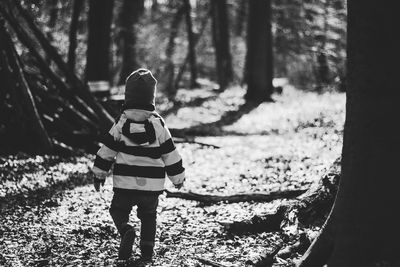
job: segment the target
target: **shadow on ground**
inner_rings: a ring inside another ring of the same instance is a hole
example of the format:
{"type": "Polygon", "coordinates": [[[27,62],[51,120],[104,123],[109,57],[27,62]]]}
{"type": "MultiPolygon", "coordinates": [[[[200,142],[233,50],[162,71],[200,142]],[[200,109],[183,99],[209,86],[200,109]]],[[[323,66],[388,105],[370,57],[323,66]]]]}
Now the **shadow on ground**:
{"type": "Polygon", "coordinates": [[[253,102],[246,102],[237,109],[237,110],[225,112],[222,116],[220,120],[213,122],[209,123],[205,123],[193,126],[188,128],[180,129],[170,128],[171,134],[175,137],[179,137],[183,138],[187,136],[220,136],[226,134],[224,130],[223,131],[223,126],[230,125],[237,121],[243,116],[249,113],[253,110],[257,108],[261,103],[253,102]]]}
{"type": "Polygon", "coordinates": [[[54,207],[58,206],[58,202],[53,199],[60,198],[65,190],[69,190],[73,189],[77,187],[86,185],[92,182],[92,176],[90,172],[84,173],[79,173],[78,172],[74,173],[68,174],[68,178],[63,180],[53,181],[49,182],[47,186],[38,188],[21,193],[16,194],[8,195],[4,197],[0,198],[0,210],[2,213],[8,210],[13,210],[16,206],[27,207],[32,207],[39,206],[43,205],[47,207],[54,207]]]}

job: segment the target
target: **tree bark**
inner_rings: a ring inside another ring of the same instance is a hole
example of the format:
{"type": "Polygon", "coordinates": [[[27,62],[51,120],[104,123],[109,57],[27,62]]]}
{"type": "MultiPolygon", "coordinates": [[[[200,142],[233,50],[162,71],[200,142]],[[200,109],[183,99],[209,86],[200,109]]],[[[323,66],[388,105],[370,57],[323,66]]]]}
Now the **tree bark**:
{"type": "Polygon", "coordinates": [[[227,4],[226,0],[212,0],[211,3],[212,25],[212,30],[213,40],[215,52],[216,62],[216,66],[218,81],[220,89],[224,90],[233,79],[232,56],[231,58],[230,48],[229,25],[228,21],[227,4]]]}
{"type": "Polygon", "coordinates": [[[40,153],[50,153],[52,150],[52,143],[49,137],[37,110],[36,105],[28,85],[16,52],[14,47],[13,42],[4,25],[4,20],[0,18],[0,38],[1,42],[4,46],[1,50],[6,52],[7,61],[11,70],[9,79],[13,79],[14,90],[17,90],[18,101],[24,112],[24,118],[30,130],[39,142],[36,148],[40,153]]]}
{"type": "Polygon", "coordinates": [[[247,33],[247,50],[245,68],[244,80],[247,85],[247,92],[245,96],[246,100],[255,102],[270,101],[273,90],[272,80],[273,76],[272,42],[271,23],[271,0],[253,0],[249,2],[248,28],[247,33]]]}
{"type": "MultiPolygon", "coordinates": [[[[33,153],[54,153],[66,151],[67,145],[91,151],[96,147],[98,138],[103,126],[108,123],[107,113],[96,113],[104,109],[92,98],[86,87],[75,75],[64,62],[56,50],[47,40],[43,33],[39,30],[30,16],[21,6],[17,0],[4,6],[0,4],[0,17],[5,19],[13,30],[17,39],[29,52],[29,58],[27,62],[23,61],[17,54],[13,42],[2,37],[0,53],[1,58],[0,71],[0,80],[6,87],[10,97],[5,100],[6,104],[0,106],[3,118],[5,112],[9,117],[1,123],[5,130],[1,134],[7,136],[14,144],[0,144],[11,152],[22,151],[33,153]],[[57,73],[45,61],[44,56],[55,62],[58,68],[57,73]],[[16,20],[16,16],[22,17],[25,21],[16,20]],[[43,143],[47,140],[47,145],[43,143]]],[[[0,94],[1,99],[4,94],[0,94]]],[[[108,124],[105,128],[109,128],[108,124]]]]}
{"type": "MultiPolygon", "coordinates": [[[[334,228],[330,256],[327,262],[329,267],[366,266],[372,266],[385,261],[387,266],[398,266],[400,262],[398,251],[400,236],[400,218],[396,212],[400,198],[398,191],[400,184],[398,177],[398,154],[399,146],[397,124],[399,111],[398,98],[398,64],[400,41],[392,36],[400,22],[397,10],[397,1],[386,1],[384,5],[377,5],[375,1],[369,0],[360,2],[356,1],[348,1],[348,37],[347,58],[348,82],[342,165],[342,176],[336,201],[331,215],[334,228]]],[[[303,259],[299,266],[317,266],[306,263],[309,255],[320,247],[314,245],[310,251],[303,259]]]]}
{"type": "Polygon", "coordinates": [[[324,266],[331,254],[333,248],[334,228],[333,217],[332,215],[333,207],[329,215],[321,229],[319,235],[317,236],[303,256],[303,258],[299,264],[299,267],[312,266],[324,266]]]}
{"type": "MultiPolygon", "coordinates": [[[[22,44],[24,44],[29,50],[31,54],[35,59],[41,71],[55,84],[62,95],[65,96],[67,95],[76,101],[78,105],[76,106],[81,107],[81,111],[85,112],[89,117],[97,123],[107,123],[106,120],[100,122],[98,114],[100,115],[103,113],[95,113],[93,109],[86,104],[78,95],[78,93],[84,94],[83,90],[78,90],[74,87],[69,87],[63,82],[62,78],[55,73],[50,67],[45,60],[41,55],[34,45],[34,44],[25,30],[19,24],[16,19],[0,6],[0,11],[12,27],[13,28],[22,44]],[[73,94],[76,93],[76,95],[73,94]]],[[[61,56],[57,54],[49,53],[50,57],[53,57],[53,55],[57,55],[57,58],[61,56]]],[[[98,105],[92,99],[93,104],[92,107],[98,105]]],[[[86,97],[90,100],[90,96],[86,97]]],[[[53,53],[57,53],[56,51],[53,53]]]]}
{"type": "MultiPolygon", "coordinates": [[[[58,52],[55,47],[54,48],[35,24],[29,13],[22,7],[18,1],[14,1],[14,3],[20,13],[27,23],[30,29],[39,42],[47,57],[47,58],[52,59],[63,74],[64,74],[67,81],[70,86],[68,89],[73,91],[76,95],[76,99],[85,106],[84,112],[88,112],[94,117],[100,117],[100,124],[102,128],[108,128],[112,125],[113,119],[105,109],[95,101],[89,91],[87,84],[85,84],[77,77],[73,71],[71,71],[58,52]],[[89,104],[83,103],[82,99],[89,104]]],[[[37,51],[29,36],[13,16],[8,14],[4,9],[0,7],[0,11],[2,12],[19,36],[20,40],[29,48],[42,66],[43,70],[46,70],[50,77],[54,78],[54,80],[59,80],[58,83],[62,88],[67,88],[63,81],[59,79],[50,68],[47,63],[41,60],[42,56],[34,51],[37,51]]]]}
{"type": "Polygon", "coordinates": [[[165,90],[170,98],[173,98],[176,94],[177,88],[174,83],[175,71],[175,67],[173,61],[173,56],[175,48],[175,40],[178,35],[179,29],[179,25],[182,19],[185,12],[185,7],[183,6],[179,7],[171,22],[170,26],[171,30],[167,47],[166,51],[166,55],[167,61],[165,69],[164,74],[166,78],[165,86],[165,90]]]}
{"type": "Polygon", "coordinates": [[[159,10],[159,5],[158,0],[152,0],[151,9],[151,18],[154,19],[156,14],[159,10]]]}
{"type": "Polygon", "coordinates": [[[49,28],[53,29],[56,25],[57,20],[58,18],[60,7],[60,5],[59,0],[50,0],[49,3],[49,19],[47,24],[49,28]]]}
{"type": "Polygon", "coordinates": [[[204,194],[200,194],[192,192],[175,192],[167,191],[167,197],[172,197],[184,199],[197,201],[207,205],[215,204],[220,202],[229,203],[234,203],[250,201],[257,202],[269,202],[277,199],[281,199],[285,198],[288,199],[297,197],[307,190],[288,190],[286,191],[278,191],[267,193],[262,193],[240,194],[223,196],[204,194]]]}
{"type": "Polygon", "coordinates": [[[80,13],[81,13],[84,2],[84,0],[74,0],[73,4],[73,8],[71,21],[69,33],[69,39],[68,60],[68,65],[71,71],[74,72],[75,70],[76,55],[77,41],[77,33],[79,21],[80,13]]]}
{"type": "Polygon", "coordinates": [[[113,11],[113,0],[89,0],[89,12],[88,25],[89,29],[87,54],[86,77],[86,81],[110,81],[110,45],[111,37],[110,39],[111,26],[113,11]]]}
{"type": "Polygon", "coordinates": [[[142,12],[141,4],[144,2],[141,0],[124,0],[120,15],[121,22],[120,37],[120,44],[122,48],[122,67],[119,80],[119,85],[125,84],[126,79],[130,73],[139,67],[136,58],[136,53],[135,49],[136,45],[136,33],[135,26],[139,20],[139,18],[142,12]]]}
{"type": "Polygon", "coordinates": [[[320,34],[320,41],[317,47],[316,58],[316,91],[321,92],[326,85],[330,83],[329,78],[330,71],[328,61],[328,56],[326,51],[327,47],[328,29],[328,20],[330,16],[329,11],[329,6],[330,0],[324,0],[323,4],[324,9],[323,20],[322,32],[320,34]]]}
{"type": "MultiPolygon", "coordinates": [[[[188,52],[183,63],[182,63],[180,67],[177,75],[175,79],[174,84],[175,88],[178,88],[186,67],[190,60],[190,51],[188,51],[188,52]]],[[[194,46],[196,46],[198,42],[202,35],[203,34],[208,22],[208,17],[204,17],[201,23],[201,25],[198,33],[195,35],[194,46]]]]}
{"type": "Polygon", "coordinates": [[[245,20],[247,12],[248,1],[246,0],[240,0],[238,7],[236,11],[236,21],[235,34],[237,37],[242,36],[243,28],[244,28],[245,20]]]}
{"type": "Polygon", "coordinates": [[[195,50],[195,40],[193,30],[191,14],[191,8],[189,0],[185,0],[183,1],[185,8],[185,12],[186,28],[187,32],[189,57],[190,71],[190,88],[194,88],[198,87],[197,80],[197,66],[195,50]]]}

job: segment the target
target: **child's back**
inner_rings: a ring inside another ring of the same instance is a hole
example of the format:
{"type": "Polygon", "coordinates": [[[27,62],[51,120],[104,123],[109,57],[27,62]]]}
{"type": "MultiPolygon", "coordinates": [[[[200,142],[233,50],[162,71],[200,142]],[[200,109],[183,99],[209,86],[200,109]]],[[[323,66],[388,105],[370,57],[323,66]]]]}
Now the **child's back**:
{"type": "Polygon", "coordinates": [[[176,149],[169,132],[162,119],[157,113],[145,110],[133,109],[127,109],[122,114],[119,120],[112,128],[104,140],[104,146],[98,151],[93,170],[97,174],[108,172],[114,162],[113,175],[113,181],[114,191],[118,191],[119,189],[159,194],[164,190],[165,175],[166,173],[174,184],[180,184],[184,178],[184,171],[181,158],[176,149]]]}
{"type": "Polygon", "coordinates": [[[128,224],[130,211],[134,205],[138,206],[137,214],[141,222],[141,239],[140,244],[143,258],[148,259],[152,257],[156,228],[156,212],[159,194],[163,192],[166,173],[175,186],[180,188],[184,182],[185,176],[182,160],[174,145],[171,135],[162,118],[155,111],[154,104],[156,81],[149,70],[139,69],[129,76],[126,83],[125,102],[123,113],[105,137],[102,146],[98,152],[94,164],[93,171],[98,178],[95,183],[96,191],[113,165],[113,183],[114,195],[110,209],[110,213],[122,238],[119,253],[119,259],[126,259],[130,256],[135,235],[133,227],[128,224]]]}

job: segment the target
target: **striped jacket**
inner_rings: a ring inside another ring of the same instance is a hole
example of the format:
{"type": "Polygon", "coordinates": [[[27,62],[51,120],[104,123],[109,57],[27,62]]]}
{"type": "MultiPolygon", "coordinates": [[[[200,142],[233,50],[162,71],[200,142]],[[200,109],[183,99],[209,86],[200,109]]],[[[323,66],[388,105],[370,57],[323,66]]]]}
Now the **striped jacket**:
{"type": "Polygon", "coordinates": [[[166,173],[173,184],[179,184],[184,181],[185,175],[181,157],[176,149],[170,133],[163,120],[157,113],[145,110],[133,109],[128,109],[123,112],[120,118],[113,126],[104,139],[103,144],[97,153],[92,171],[97,175],[103,175],[108,173],[113,164],[113,184],[114,190],[127,190],[145,192],[158,194],[163,192],[166,173]]]}

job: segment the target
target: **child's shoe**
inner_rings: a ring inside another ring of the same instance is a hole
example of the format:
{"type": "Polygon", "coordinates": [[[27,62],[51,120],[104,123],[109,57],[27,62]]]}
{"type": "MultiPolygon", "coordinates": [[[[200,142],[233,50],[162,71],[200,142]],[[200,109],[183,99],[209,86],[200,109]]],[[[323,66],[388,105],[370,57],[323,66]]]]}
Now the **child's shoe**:
{"type": "Polygon", "coordinates": [[[120,247],[119,248],[119,253],[118,258],[122,260],[128,260],[132,253],[132,248],[135,238],[135,231],[133,227],[129,229],[125,232],[125,233],[121,239],[120,247]]]}
{"type": "Polygon", "coordinates": [[[149,246],[143,245],[139,248],[141,248],[141,259],[144,261],[151,261],[153,256],[153,246],[149,246]]]}

